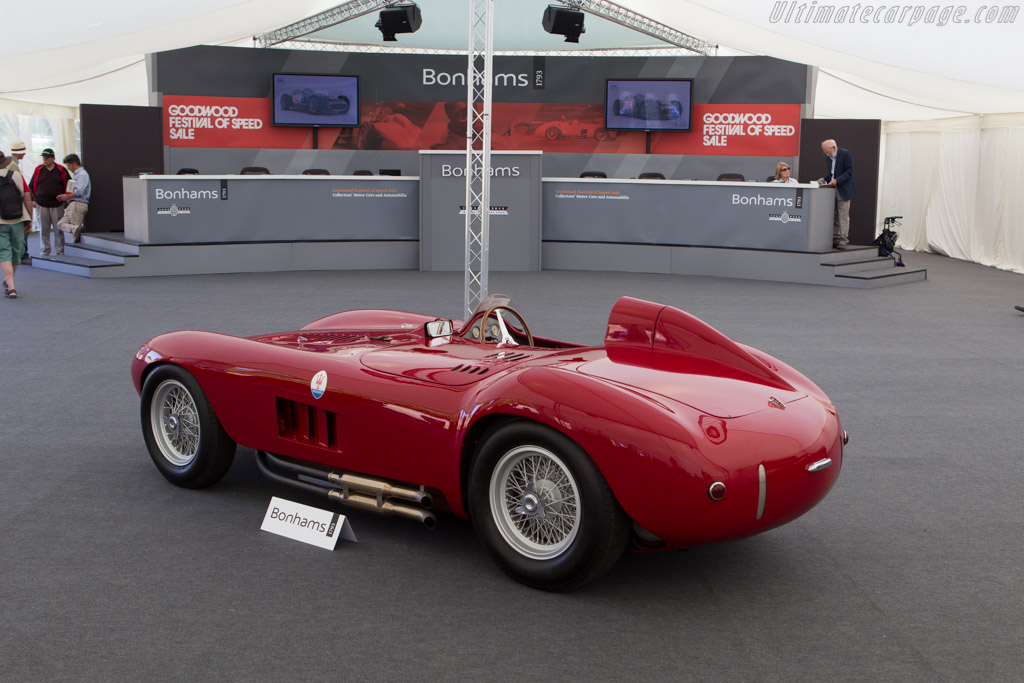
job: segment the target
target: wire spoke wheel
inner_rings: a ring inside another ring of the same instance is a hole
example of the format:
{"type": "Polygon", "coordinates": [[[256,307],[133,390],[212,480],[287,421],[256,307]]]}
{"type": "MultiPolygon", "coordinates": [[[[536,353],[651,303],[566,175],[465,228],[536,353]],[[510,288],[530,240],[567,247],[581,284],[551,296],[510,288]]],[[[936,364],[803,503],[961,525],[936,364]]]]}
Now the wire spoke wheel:
{"type": "Polygon", "coordinates": [[[551,451],[537,445],[524,445],[510,450],[499,461],[490,478],[490,503],[492,516],[499,531],[509,545],[522,555],[531,559],[544,560],[559,556],[572,544],[580,528],[580,494],[575,478],[565,463],[551,451]]]}
{"type": "Polygon", "coordinates": [[[480,442],[469,475],[469,512],[478,534],[499,567],[517,581],[543,590],[562,591],[577,588],[597,578],[609,570],[624,550],[629,537],[630,520],[616,500],[597,466],[580,446],[565,435],[549,427],[526,420],[514,420],[493,428],[480,442]]]}
{"type": "Polygon", "coordinates": [[[163,476],[173,483],[188,488],[203,488],[220,480],[230,468],[237,445],[225,431],[195,377],[183,368],[168,363],[155,368],[147,375],[142,387],[140,413],[143,433],[148,451],[154,463],[163,476]]]}
{"type": "Polygon", "coordinates": [[[154,437],[162,455],[173,465],[180,467],[190,464],[196,457],[199,451],[201,430],[197,406],[192,396],[186,387],[176,380],[168,380],[159,385],[151,402],[150,416],[154,437]]]}

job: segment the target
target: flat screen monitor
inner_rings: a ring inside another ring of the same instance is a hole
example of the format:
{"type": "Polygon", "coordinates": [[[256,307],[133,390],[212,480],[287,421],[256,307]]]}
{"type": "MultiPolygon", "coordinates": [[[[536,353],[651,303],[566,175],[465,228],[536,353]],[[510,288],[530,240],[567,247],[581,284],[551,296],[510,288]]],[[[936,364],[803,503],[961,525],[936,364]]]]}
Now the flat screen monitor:
{"type": "Polygon", "coordinates": [[[282,126],[321,126],[342,127],[359,125],[358,76],[299,74],[276,73],[272,79],[272,124],[282,126]]]}
{"type": "Polygon", "coordinates": [[[613,80],[606,81],[605,128],[611,130],[671,131],[687,132],[691,130],[692,110],[692,79],[631,79],[613,80]]]}

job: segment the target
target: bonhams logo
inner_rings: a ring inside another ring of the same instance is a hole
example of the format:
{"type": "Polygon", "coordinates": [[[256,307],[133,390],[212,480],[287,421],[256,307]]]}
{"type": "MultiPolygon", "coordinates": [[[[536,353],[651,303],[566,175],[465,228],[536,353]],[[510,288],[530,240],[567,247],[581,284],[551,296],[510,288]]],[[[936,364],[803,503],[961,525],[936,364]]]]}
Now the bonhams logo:
{"type": "Polygon", "coordinates": [[[182,214],[190,214],[191,210],[190,207],[179,207],[173,203],[170,207],[158,208],[156,210],[157,215],[165,215],[176,216],[182,214]]]}
{"type": "MultiPolygon", "coordinates": [[[[429,86],[466,86],[466,72],[449,73],[429,68],[422,68],[422,85],[429,86]]],[[[498,73],[494,75],[493,87],[527,87],[530,83],[529,75],[525,73],[498,73]]]]}

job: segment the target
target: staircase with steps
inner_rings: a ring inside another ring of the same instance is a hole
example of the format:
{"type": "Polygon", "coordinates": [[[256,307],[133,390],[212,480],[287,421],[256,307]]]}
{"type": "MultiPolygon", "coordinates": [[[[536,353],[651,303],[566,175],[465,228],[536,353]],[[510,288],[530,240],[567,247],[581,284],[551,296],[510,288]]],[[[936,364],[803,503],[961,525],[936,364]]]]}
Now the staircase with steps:
{"type": "Polygon", "coordinates": [[[820,265],[826,272],[830,271],[837,285],[861,288],[873,288],[923,280],[927,279],[927,271],[923,269],[914,269],[907,267],[898,267],[895,257],[877,257],[877,247],[851,247],[844,251],[832,251],[821,254],[820,265]]]}
{"type": "MultiPolygon", "coordinates": [[[[122,233],[82,233],[79,244],[66,244],[64,256],[33,256],[33,267],[91,278],[304,270],[373,269],[419,269],[418,242],[394,242],[394,254],[385,261],[364,250],[365,243],[336,242],[164,245],[142,244],[126,239],[122,233]]],[[[567,262],[560,243],[544,243],[544,269],[597,270],[704,275],[858,288],[873,288],[926,280],[927,270],[898,267],[892,257],[878,257],[876,247],[852,246],[847,250],[816,253],[671,246],[579,244],[565,246],[582,250],[586,267],[581,269],[579,254],[567,262]],[[630,260],[620,258],[624,250],[635,249],[634,267],[628,267],[630,260]]]]}

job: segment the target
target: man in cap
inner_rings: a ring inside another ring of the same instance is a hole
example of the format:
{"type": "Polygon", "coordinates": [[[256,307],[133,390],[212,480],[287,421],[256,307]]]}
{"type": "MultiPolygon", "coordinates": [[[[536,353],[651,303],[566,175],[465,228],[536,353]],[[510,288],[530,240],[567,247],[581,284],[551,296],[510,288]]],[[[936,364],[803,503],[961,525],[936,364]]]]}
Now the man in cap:
{"type": "Polygon", "coordinates": [[[55,162],[55,155],[53,149],[47,148],[41,152],[43,163],[36,168],[30,184],[30,188],[38,208],[41,248],[41,256],[49,256],[51,252],[50,233],[54,234],[54,249],[57,255],[63,255],[65,243],[64,235],[57,226],[58,222],[64,215],[64,203],[57,196],[65,193],[70,175],[67,169],[55,162]]]}
{"type": "Polygon", "coordinates": [[[11,156],[13,159],[11,169],[21,172],[20,164],[25,156],[27,151],[25,143],[19,140],[15,140],[11,142],[11,156]]]}
{"type": "MultiPolygon", "coordinates": [[[[27,148],[24,142],[19,140],[15,140],[11,142],[11,155],[12,159],[10,169],[21,172],[20,165],[27,152],[27,148]]],[[[31,265],[31,258],[26,247],[21,263],[22,265],[31,265]]],[[[32,227],[33,221],[29,220],[25,224],[26,245],[27,243],[27,237],[32,227]]],[[[31,215],[34,203],[30,200],[29,205],[29,211],[31,215]]],[[[29,195],[32,195],[30,190],[29,195]]]]}

